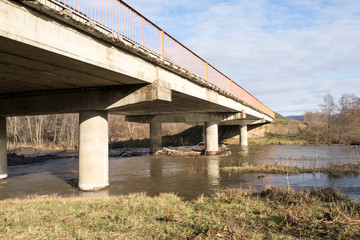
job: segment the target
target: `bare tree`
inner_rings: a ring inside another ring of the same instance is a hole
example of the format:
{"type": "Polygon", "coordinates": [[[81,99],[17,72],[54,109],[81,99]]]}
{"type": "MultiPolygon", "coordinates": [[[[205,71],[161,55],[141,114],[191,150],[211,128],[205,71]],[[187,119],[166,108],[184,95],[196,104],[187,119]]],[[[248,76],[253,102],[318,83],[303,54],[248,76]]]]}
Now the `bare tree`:
{"type": "Polygon", "coordinates": [[[135,139],[133,138],[134,136],[134,131],[136,123],[132,122],[127,122],[126,120],[126,124],[130,139],[131,140],[135,139]]]}
{"type": "Polygon", "coordinates": [[[330,139],[332,116],[338,108],[332,95],[328,93],[328,94],[323,97],[323,104],[321,105],[322,111],[327,117],[327,130],[328,128],[327,135],[327,143],[330,144],[330,139]]]}

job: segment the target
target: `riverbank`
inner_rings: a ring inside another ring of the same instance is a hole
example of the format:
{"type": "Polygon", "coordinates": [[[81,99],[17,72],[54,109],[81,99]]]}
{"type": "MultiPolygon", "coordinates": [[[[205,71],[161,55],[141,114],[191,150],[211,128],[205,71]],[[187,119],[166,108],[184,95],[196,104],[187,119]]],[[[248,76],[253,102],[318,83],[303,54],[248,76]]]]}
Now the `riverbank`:
{"type": "Polygon", "coordinates": [[[304,132],[296,135],[268,135],[264,137],[260,138],[253,138],[249,139],[249,145],[311,145],[318,144],[316,141],[315,137],[309,134],[304,132]]]}
{"type": "Polygon", "coordinates": [[[360,239],[360,205],[350,201],[331,190],[325,189],[320,189],[308,191],[295,191],[283,188],[269,188],[260,192],[230,189],[223,191],[212,197],[201,197],[193,201],[183,201],[177,196],[173,194],[162,194],[156,197],[150,197],[140,193],[116,197],[92,198],[81,198],[77,197],[63,198],[55,196],[38,196],[21,199],[0,201],[0,215],[3,220],[0,226],[0,239],[158,239],[203,239],[208,238],[215,239],[288,239],[309,238],[316,239],[320,238],[331,239],[360,239]]]}
{"type": "Polygon", "coordinates": [[[338,178],[346,176],[356,176],[360,175],[360,162],[352,162],[354,163],[342,164],[337,164],[339,165],[332,164],[319,168],[301,168],[297,166],[293,167],[282,165],[275,165],[277,164],[270,165],[248,166],[241,166],[225,167],[221,168],[221,171],[231,173],[233,172],[238,173],[254,173],[261,174],[258,176],[262,176],[262,174],[287,174],[291,175],[296,174],[314,173],[318,172],[327,174],[329,177],[338,178]]]}

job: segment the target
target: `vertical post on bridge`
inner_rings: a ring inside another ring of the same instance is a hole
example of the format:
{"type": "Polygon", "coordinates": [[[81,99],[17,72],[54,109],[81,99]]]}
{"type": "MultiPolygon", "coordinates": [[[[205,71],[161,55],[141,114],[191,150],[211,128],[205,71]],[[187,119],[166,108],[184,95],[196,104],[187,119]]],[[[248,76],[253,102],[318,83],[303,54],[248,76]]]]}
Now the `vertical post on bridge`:
{"type": "Polygon", "coordinates": [[[6,141],[7,143],[6,132],[6,117],[0,116],[0,179],[3,179],[7,178],[8,174],[7,173],[7,148],[6,141]]]}
{"type": "Polygon", "coordinates": [[[164,44],[165,44],[164,42],[165,38],[164,40],[165,35],[164,37],[165,34],[164,31],[161,31],[161,59],[164,60],[165,56],[165,48],[164,44]]]}
{"type": "Polygon", "coordinates": [[[109,185],[108,174],[109,174],[108,163],[109,165],[108,156],[108,113],[105,111],[83,111],[79,113],[79,121],[80,125],[79,130],[79,189],[86,191],[94,191],[102,189],[109,185]]]}
{"type": "Polygon", "coordinates": [[[206,81],[209,81],[208,76],[208,63],[206,61],[206,81]]]}

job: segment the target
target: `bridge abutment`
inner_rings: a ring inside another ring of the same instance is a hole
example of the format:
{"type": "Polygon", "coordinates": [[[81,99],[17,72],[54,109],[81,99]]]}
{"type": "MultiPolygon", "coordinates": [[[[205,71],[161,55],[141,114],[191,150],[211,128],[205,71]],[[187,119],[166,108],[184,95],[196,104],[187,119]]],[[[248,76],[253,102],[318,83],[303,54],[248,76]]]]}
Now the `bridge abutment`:
{"type": "Polygon", "coordinates": [[[89,191],[95,191],[107,187],[109,184],[108,178],[109,172],[108,163],[109,165],[108,152],[108,111],[81,111],[79,114],[79,125],[80,123],[79,132],[79,186],[80,190],[89,191]]]}
{"type": "Polygon", "coordinates": [[[214,155],[218,154],[219,150],[218,143],[218,124],[215,122],[206,122],[205,125],[206,132],[205,135],[205,139],[206,155],[214,155]]]}
{"type": "Polygon", "coordinates": [[[7,148],[6,141],[7,143],[6,132],[6,117],[0,116],[0,179],[3,179],[7,178],[8,174],[7,173],[7,148]]]}
{"type": "Polygon", "coordinates": [[[160,122],[151,121],[150,124],[150,153],[155,153],[161,150],[162,148],[162,127],[160,122]]]}
{"type": "Polygon", "coordinates": [[[248,140],[247,125],[245,124],[241,125],[240,126],[240,136],[239,134],[240,140],[240,145],[244,147],[247,147],[248,145],[248,140]]]}

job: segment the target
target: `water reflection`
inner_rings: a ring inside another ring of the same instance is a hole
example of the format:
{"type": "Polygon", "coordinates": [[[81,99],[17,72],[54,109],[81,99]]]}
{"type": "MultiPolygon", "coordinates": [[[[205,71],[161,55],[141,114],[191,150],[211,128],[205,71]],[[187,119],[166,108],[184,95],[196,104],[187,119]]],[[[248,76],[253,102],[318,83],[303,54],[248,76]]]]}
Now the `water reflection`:
{"type": "Polygon", "coordinates": [[[212,156],[206,161],[208,162],[207,169],[208,179],[209,183],[208,184],[212,186],[218,186],[220,182],[220,172],[219,165],[220,161],[219,156],[212,156]]]}
{"type": "Polygon", "coordinates": [[[196,198],[200,195],[211,195],[220,189],[231,187],[250,187],[260,189],[267,185],[286,186],[288,180],[291,187],[297,189],[311,187],[329,187],[337,189],[354,199],[360,200],[360,182],[358,177],[331,178],[324,174],[306,174],[289,176],[273,175],[266,175],[260,178],[258,174],[239,174],[222,172],[221,168],[227,166],[242,166],[266,164],[286,164],[291,166],[308,167],[317,167],[335,163],[345,163],[360,161],[360,155],[359,150],[351,147],[338,146],[252,146],[246,148],[234,145],[231,149],[232,154],[224,156],[202,157],[195,157],[144,156],[125,158],[110,158],[109,173],[110,187],[101,191],[93,193],[77,191],[78,169],[78,158],[52,160],[41,163],[19,166],[12,166],[8,167],[9,178],[0,182],[0,199],[25,196],[31,194],[45,195],[58,194],[65,196],[75,195],[84,196],[103,196],[125,194],[137,192],[144,192],[150,195],[156,195],[162,192],[172,192],[187,200],[196,198]]]}

